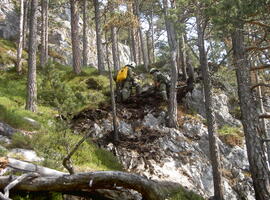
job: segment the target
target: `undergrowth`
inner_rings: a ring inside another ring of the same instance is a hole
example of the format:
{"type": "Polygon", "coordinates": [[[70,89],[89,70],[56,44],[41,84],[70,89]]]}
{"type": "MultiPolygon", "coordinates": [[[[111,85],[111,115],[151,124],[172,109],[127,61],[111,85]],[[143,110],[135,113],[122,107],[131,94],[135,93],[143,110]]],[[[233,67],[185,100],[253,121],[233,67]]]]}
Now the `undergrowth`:
{"type": "Polygon", "coordinates": [[[182,187],[180,187],[180,188],[172,193],[169,199],[170,200],[205,200],[202,197],[191,191],[189,191],[185,189],[182,187]]]}
{"type": "MultiPolygon", "coordinates": [[[[72,132],[71,128],[69,123],[73,115],[79,112],[86,107],[94,108],[98,108],[99,104],[106,104],[109,99],[109,81],[107,77],[99,74],[97,70],[93,68],[84,68],[80,76],[74,74],[71,67],[65,66],[55,62],[50,62],[44,71],[38,68],[37,76],[38,96],[38,111],[35,113],[25,110],[27,76],[25,67],[21,76],[17,74],[15,68],[0,70],[0,120],[19,130],[27,132],[27,135],[16,133],[12,139],[12,144],[8,145],[3,145],[7,148],[23,148],[35,150],[40,156],[44,157],[43,165],[57,169],[63,170],[62,163],[63,158],[68,152],[83,136],[72,132]],[[34,125],[26,119],[31,118],[37,122],[38,126],[34,125]]],[[[114,155],[105,150],[99,148],[89,140],[84,142],[72,158],[73,165],[76,171],[103,170],[122,170],[121,166],[118,162],[114,155]]],[[[7,51],[15,52],[16,50],[14,43],[0,39],[0,64],[4,65],[15,62],[8,57],[4,59],[3,56],[8,56],[7,51]]],[[[5,155],[4,149],[1,155],[5,155]]],[[[24,52],[24,57],[27,57],[24,52]]]]}
{"type": "Polygon", "coordinates": [[[239,127],[235,127],[226,125],[221,128],[217,130],[219,135],[219,138],[225,143],[230,146],[241,146],[243,145],[244,135],[243,131],[239,127]]]}

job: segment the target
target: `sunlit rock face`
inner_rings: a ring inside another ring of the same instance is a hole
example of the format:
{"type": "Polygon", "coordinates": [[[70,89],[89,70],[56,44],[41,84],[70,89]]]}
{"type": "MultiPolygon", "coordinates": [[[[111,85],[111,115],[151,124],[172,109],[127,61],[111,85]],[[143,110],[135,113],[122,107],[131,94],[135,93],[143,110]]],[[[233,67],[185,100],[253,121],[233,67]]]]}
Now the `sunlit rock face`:
{"type": "Polygon", "coordinates": [[[0,38],[11,39],[16,39],[16,38],[18,31],[19,19],[18,15],[15,11],[15,6],[11,0],[0,0],[0,38]]]}
{"type": "MultiPolygon", "coordinates": [[[[49,29],[48,33],[49,47],[49,55],[51,59],[61,63],[65,65],[72,65],[72,58],[71,35],[71,30],[70,19],[71,19],[69,6],[68,4],[63,7],[50,8],[49,13],[49,29]]],[[[14,3],[14,1],[8,0],[0,0],[0,38],[11,39],[15,41],[17,40],[19,29],[19,10],[14,3]]],[[[89,26],[87,34],[88,44],[88,50],[87,54],[88,58],[88,65],[90,66],[97,67],[97,58],[96,39],[96,35],[94,27],[94,22],[93,25],[89,26]]],[[[130,52],[129,47],[123,44],[119,43],[118,45],[119,49],[119,54],[121,66],[126,64],[130,62],[130,52]]],[[[83,22],[80,17],[79,24],[80,30],[81,48],[82,50],[82,30],[83,22]]],[[[110,64],[112,64],[112,60],[111,45],[109,48],[109,56],[110,64]]],[[[38,23],[38,33],[42,32],[41,31],[41,23],[38,23]]],[[[105,50],[105,46],[103,49],[104,54],[104,58],[106,59],[105,50]]],[[[38,20],[40,20],[40,12],[38,12],[38,20]]],[[[38,37],[39,45],[40,43],[40,34],[38,37]]],[[[42,10],[39,7],[38,10],[42,10]]],[[[92,19],[89,18],[90,22],[92,19]]]]}
{"type": "MultiPolygon", "coordinates": [[[[229,107],[228,98],[225,93],[213,93],[213,109],[216,119],[217,124],[220,128],[221,127],[225,125],[236,126],[241,126],[241,122],[233,117],[230,113],[229,107]]],[[[196,86],[192,93],[188,95],[186,99],[185,98],[185,102],[188,106],[188,107],[204,117],[206,116],[205,109],[204,100],[204,96],[203,91],[201,87],[197,87],[200,85],[196,85],[196,86]]]]}

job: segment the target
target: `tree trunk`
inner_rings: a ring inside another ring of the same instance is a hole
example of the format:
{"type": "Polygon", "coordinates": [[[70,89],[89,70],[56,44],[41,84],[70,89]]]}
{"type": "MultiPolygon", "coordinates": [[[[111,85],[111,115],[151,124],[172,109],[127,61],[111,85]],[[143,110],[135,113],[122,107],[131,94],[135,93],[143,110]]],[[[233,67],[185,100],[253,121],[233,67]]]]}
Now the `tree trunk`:
{"type": "Polygon", "coordinates": [[[96,34],[97,52],[98,63],[98,67],[99,73],[103,73],[105,69],[104,64],[104,58],[102,44],[102,35],[101,24],[100,17],[101,19],[100,8],[100,4],[99,0],[93,0],[94,4],[95,12],[95,16],[96,34]]]}
{"type": "Polygon", "coordinates": [[[203,80],[205,99],[206,116],[207,120],[207,124],[209,139],[209,148],[211,159],[213,173],[214,191],[214,199],[223,200],[224,198],[224,194],[222,177],[221,170],[221,164],[219,148],[217,141],[216,126],[215,118],[213,110],[213,102],[212,93],[211,89],[212,87],[209,74],[209,70],[208,65],[204,42],[204,27],[203,27],[205,23],[201,18],[202,17],[198,16],[196,22],[197,22],[198,42],[200,62],[203,80]]]}
{"type": "Polygon", "coordinates": [[[151,11],[150,22],[150,26],[151,36],[151,40],[152,54],[151,52],[152,63],[155,63],[155,48],[154,37],[154,33],[153,18],[153,7],[151,11]]]}
{"type": "Polygon", "coordinates": [[[28,0],[24,0],[24,18],[23,23],[24,21],[23,26],[23,49],[27,47],[26,40],[27,33],[28,31],[28,26],[27,28],[28,24],[28,14],[29,6],[29,2],[28,0]]]}
{"type": "Polygon", "coordinates": [[[80,48],[79,29],[79,0],[70,0],[71,18],[71,33],[72,47],[73,65],[73,70],[76,74],[80,74],[81,72],[81,55],[80,48]]]}
{"type": "Polygon", "coordinates": [[[146,71],[147,70],[148,72],[148,67],[149,63],[147,53],[145,44],[143,36],[143,34],[140,21],[140,15],[139,4],[139,0],[135,0],[135,10],[138,21],[139,26],[138,27],[139,34],[141,45],[143,59],[143,63],[146,71]]]}
{"type": "MultiPolygon", "coordinates": [[[[133,189],[137,191],[142,194],[143,198],[149,200],[160,200],[164,199],[161,188],[158,184],[150,180],[135,174],[128,173],[124,172],[110,171],[99,171],[100,172],[77,173],[79,174],[44,177],[39,177],[26,180],[15,186],[13,190],[22,190],[32,192],[48,191],[63,192],[69,192],[67,191],[78,192],[82,191],[86,192],[88,191],[90,192],[97,189],[109,189],[114,190],[118,187],[122,187],[128,189],[133,189]]],[[[0,188],[3,188],[13,180],[17,178],[16,176],[0,176],[0,188]]]]}
{"type": "Polygon", "coordinates": [[[37,104],[37,96],[36,75],[36,61],[37,41],[37,11],[38,1],[36,0],[32,0],[31,3],[31,15],[29,29],[29,48],[28,69],[28,73],[27,92],[26,109],[32,111],[32,112],[36,112],[37,107],[36,102],[37,104]]]}
{"type": "Polygon", "coordinates": [[[152,64],[152,57],[151,56],[152,52],[151,41],[151,37],[149,29],[146,33],[146,42],[147,52],[149,63],[150,64],[152,64]]]}
{"type": "Polygon", "coordinates": [[[87,66],[88,64],[88,55],[87,57],[88,51],[88,46],[87,29],[88,27],[87,26],[88,22],[87,24],[87,0],[83,0],[83,66],[87,66]]]}
{"type": "MultiPolygon", "coordinates": [[[[118,57],[119,51],[118,53],[117,42],[117,34],[116,27],[112,26],[111,28],[111,32],[112,46],[112,52],[113,58],[114,70],[116,73],[119,69],[120,63],[118,57]]],[[[110,6],[111,13],[114,13],[115,6],[113,2],[112,2],[110,6]]]]}
{"type": "Polygon", "coordinates": [[[46,66],[48,58],[48,0],[42,0],[42,15],[41,13],[42,21],[42,25],[41,42],[41,51],[40,64],[43,69],[46,66]]]}
{"type": "Polygon", "coordinates": [[[261,139],[258,125],[259,123],[258,119],[258,114],[255,107],[255,103],[251,93],[250,86],[251,86],[249,70],[249,64],[245,54],[244,41],[244,35],[242,31],[243,25],[240,23],[239,25],[232,34],[233,54],[237,78],[238,88],[238,93],[240,102],[240,106],[242,118],[242,122],[245,135],[246,143],[248,158],[250,166],[250,170],[253,181],[253,185],[254,187],[256,200],[266,200],[270,199],[269,169],[266,162],[266,158],[261,139]]]}
{"type": "MultiPolygon", "coordinates": [[[[133,29],[136,29],[132,26],[130,29],[129,33],[130,35],[130,50],[132,55],[131,58],[132,58],[131,60],[138,64],[139,64],[137,58],[136,43],[137,41],[135,39],[135,30],[133,29]]],[[[128,10],[130,13],[134,13],[133,10],[133,8],[132,3],[129,3],[128,6],[128,10]]]]}
{"type": "Polygon", "coordinates": [[[136,64],[134,57],[134,54],[133,49],[134,51],[133,47],[132,40],[133,35],[132,37],[132,30],[129,30],[129,31],[128,35],[129,33],[128,38],[129,42],[130,56],[132,62],[133,60],[136,64]]]}
{"type": "Polygon", "coordinates": [[[186,51],[184,38],[183,33],[180,34],[179,43],[179,59],[182,71],[183,76],[183,80],[185,81],[187,80],[186,61],[186,51]]]}
{"type": "Polygon", "coordinates": [[[17,50],[17,63],[16,65],[17,69],[17,73],[20,74],[21,74],[22,70],[21,65],[21,61],[23,46],[23,27],[24,21],[23,23],[24,17],[24,0],[20,0],[20,14],[19,31],[18,43],[17,50]]]}
{"type": "Polygon", "coordinates": [[[176,128],[178,126],[177,117],[177,112],[176,85],[178,77],[177,60],[176,61],[177,54],[177,50],[178,46],[176,38],[175,28],[173,22],[168,17],[168,2],[167,0],[163,0],[163,3],[164,9],[163,9],[165,17],[165,22],[168,38],[168,42],[170,47],[171,57],[171,82],[170,89],[169,108],[169,126],[172,127],[176,128]]]}
{"type": "MultiPolygon", "coordinates": [[[[256,85],[258,85],[257,90],[257,100],[259,105],[260,111],[261,114],[265,113],[264,105],[263,100],[262,89],[260,85],[259,85],[260,83],[259,74],[257,70],[255,72],[251,72],[251,73],[255,73],[255,77],[256,85]]],[[[268,133],[267,128],[266,120],[265,118],[261,118],[260,121],[262,131],[265,138],[270,138],[270,133],[268,133]]],[[[267,151],[268,167],[270,164],[270,143],[268,142],[266,142],[265,145],[267,151]]],[[[256,61],[252,60],[252,65],[254,66],[258,65],[259,62],[254,62],[256,61]]]]}
{"type": "MultiPolygon", "coordinates": [[[[113,78],[110,64],[109,59],[109,48],[107,36],[106,39],[106,53],[108,68],[109,72],[110,88],[111,98],[111,102],[113,118],[113,124],[114,133],[113,135],[114,141],[116,144],[119,140],[119,133],[118,129],[116,108],[115,97],[113,85],[113,78]]],[[[113,52],[113,48],[112,46],[112,50],[113,52]]],[[[104,35],[106,36],[106,34],[104,35]]],[[[115,72],[117,72],[116,70],[115,72]]]]}

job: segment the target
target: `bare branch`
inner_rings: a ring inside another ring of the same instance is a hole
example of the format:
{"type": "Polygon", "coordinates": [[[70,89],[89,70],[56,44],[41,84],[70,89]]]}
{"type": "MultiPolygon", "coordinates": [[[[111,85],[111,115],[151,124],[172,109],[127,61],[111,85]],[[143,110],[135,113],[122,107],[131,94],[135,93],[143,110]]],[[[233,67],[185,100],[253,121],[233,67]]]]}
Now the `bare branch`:
{"type": "Polygon", "coordinates": [[[37,173],[26,173],[28,174],[24,174],[20,176],[7,185],[4,189],[4,196],[7,198],[9,198],[9,191],[13,188],[18,184],[30,177],[33,178],[37,177],[40,175],[37,173]]]}
{"type": "Polygon", "coordinates": [[[257,87],[263,86],[264,87],[270,87],[270,84],[260,83],[257,84],[252,86],[251,89],[252,90],[256,88],[257,87]]]}
{"type": "Polygon", "coordinates": [[[87,134],[80,140],[79,141],[73,148],[69,153],[63,160],[63,166],[68,170],[70,174],[74,174],[75,173],[70,159],[73,154],[77,151],[79,147],[93,132],[94,131],[91,131],[87,134]]]}
{"type": "Polygon", "coordinates": [[[264,65],[253,67],[250,68],[250,71],[258,70],[270,68],[270,64],[266,64],[264,65]]]}
{"type": "MultiPolygon", "coordinates": [[[[13,158],[8,158],[7,161],[8,159],[7,167],[8,167],[16,171],[27,172],[35,172],[41,175],[42,176],[57,176],[66,175],[66,173],[62,172],[52,169],[41,166],[27,162],[18,160],[13,158]]],[[[0,164],[2,164],[2,162],[0,159],[0,164]]],[[[3,162],[6,162],[4,159],[3,162]]]]}
{"type": "Polygon", "coordinates": [[[270,118],[270,113],[263,113],[259,115],[259,117],[260,119],[265,118],[270,118]]]}
{"type": "Polygon", "coordinates": [[[269,49],[270,49],[270,46],[261,47],[255,46],[251,46],[247,48],[246,47],[246,51],[254,51],[252,50],[257,51],[263,51],[269,49]]]}
{"type": "Polygon", "coordinates": [[[270,142],[270,138],[266,138],[261,140],[264,142],[270,142]]]}
{"type": "Polygon", "coordinates": [[[269,29],[270,27],[268,24],[264,24],[264,23],[258,21],[250,20],[251,21],[246,21],[246,23],[247,23],[260,26],[264,28],[265,28],[269,29]]]}

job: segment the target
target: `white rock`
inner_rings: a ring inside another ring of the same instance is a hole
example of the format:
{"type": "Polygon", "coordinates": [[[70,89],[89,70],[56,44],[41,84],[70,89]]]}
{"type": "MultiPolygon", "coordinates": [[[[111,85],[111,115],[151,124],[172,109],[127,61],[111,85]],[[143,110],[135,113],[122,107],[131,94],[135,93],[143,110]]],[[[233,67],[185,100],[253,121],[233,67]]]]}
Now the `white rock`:
{"type": "Polygon", "coordinates": [[[26,161],[33,162],[40,162],[44,160],[43,158],[38,157],[35,151],[31,150],[24,149],[18,148],[14,148],[13,150],[12,148],[8,154],[8,157],[12,157],[15,158],[20,157],[18,158],[22,159],[26,161]]]}

